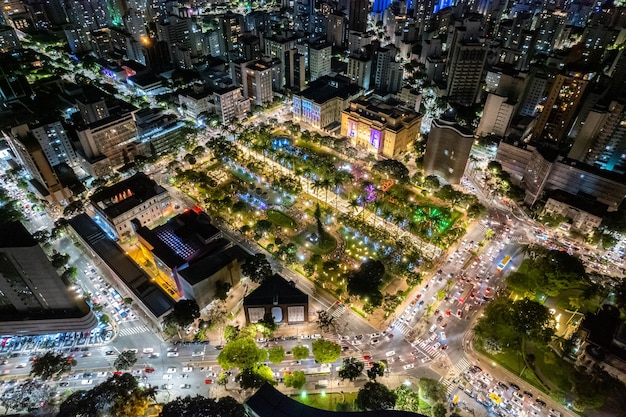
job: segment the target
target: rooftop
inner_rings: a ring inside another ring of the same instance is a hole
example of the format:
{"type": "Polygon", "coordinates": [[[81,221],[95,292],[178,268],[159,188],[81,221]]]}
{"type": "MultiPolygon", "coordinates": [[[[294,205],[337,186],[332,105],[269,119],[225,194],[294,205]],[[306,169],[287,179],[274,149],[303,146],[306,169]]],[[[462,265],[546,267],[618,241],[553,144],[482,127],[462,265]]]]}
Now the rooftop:
{"type": "Polygon", "coordinates": [[[161,194],[168,193],[165,189],[143,173],[140,172],[127,179],[108,187],[101,191],[94,194],[91,198],[92,204],[104,212],[108,218],[113,219],[141,204],[149,199],[161,194]]]}
{"type": "Polygon", "coordinates": [[[230,243],[224,239],[216,239],[222,235],[219,230],[211,224],[209,216],[204,212],[197,212],[192,210],[188,210],[173,218],[163,225],[150,229],[146,227],[137,228],[137,236],[149,245],[153,254],[170,268],[178,268],[187,263],[200,258],[206,254],[222,250],[230,243]]]}
{"type": "Polygon", "coordinates": [[[360,90],[359,86],[355,84],[351,84],[348,79],[341,77],[336,77],[324,76],[310,83],[308,88],[297,95],[319,104],[325,103],[327,101],[334,98],[340,98],[345,100],[352,96],[357,94],[360,90]]]}
{"type": "Polygon", "coordinates": [[[198,260],[179,272],[180,276],[192,286],[212,276],[234,260],[242,261],[249,256],[241,247],[233,245],[225,239],[219,239],[219,241],[226,241],[228,246],[223,246],[220,250],[198,260]]]}
{"type": "Polygon", "coordinates": [[[607,213],[608,205],[599,202],[593,197],[582,195],[575,195],[562,190],[552,190],[548,197],[560,202],[562,202],[592,215],[599,217],[604,217],[607,213]]]}
{"type": "Polygon", "coordinates": [[[146,275],[144,271],[135,264],[116,243],[108,239],[94,221],[87,214],[79,214],[68,221],[70,225],[83,240],[124,283],[128,289],[132,291],[155,317],[160,317],[167,313],[176,303],[156,284],[146,275]]]}
{"type": "Polygon", "coordinates": [[[308,302],[308,295],[295,287],[295,283],[289,282],[279,274],[275,274],[267,279],[257,288],[244,298],[243,306],[265,305],[277,303],[284,304],[300,304],[308,302]]]}

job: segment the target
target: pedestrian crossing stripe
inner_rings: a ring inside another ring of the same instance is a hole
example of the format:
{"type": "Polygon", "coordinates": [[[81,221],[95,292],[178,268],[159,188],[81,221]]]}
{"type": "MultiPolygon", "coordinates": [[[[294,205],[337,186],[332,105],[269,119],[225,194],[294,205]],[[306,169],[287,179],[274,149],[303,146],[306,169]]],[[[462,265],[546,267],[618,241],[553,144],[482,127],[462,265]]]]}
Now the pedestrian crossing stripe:
{"type": "Polygon", "coordinates": [[[442,377],[439,382],[446,387],[447,394],[450,395],[454,390],[454,383],[451,381],[442,377]]]}
{"type": "Polygon", "coordinates": [[[454,364],[453,367],[458,374],[461,374],[471,367],[471,364],[465,357],[454,364]]]}
{"type": "Polygon", "coordinates": [[[331,314],[332,317],[337,318],[345,313],[346,309],[345,305],[341,304],[335,308],[331,314]]]}
{"type": "Polygon", "coordinates": [[[149,330],[146,326],[142,325],[143,326],[137,326],[130,328],[124,328],[119,330],[119,335],[122,336],[130,336],[130,335],[142,333],[149,332],[149,330]]]}

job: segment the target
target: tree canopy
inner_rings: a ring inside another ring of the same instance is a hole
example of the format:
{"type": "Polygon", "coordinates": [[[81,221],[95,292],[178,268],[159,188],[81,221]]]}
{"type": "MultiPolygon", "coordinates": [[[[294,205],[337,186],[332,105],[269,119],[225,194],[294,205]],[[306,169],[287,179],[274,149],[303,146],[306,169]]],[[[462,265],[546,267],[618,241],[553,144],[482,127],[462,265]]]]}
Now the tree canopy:
{"type": "Polygon", "coordinates": [[[409,171],[407,167],[399,161],[392,159],[386,159],[375,163],[372,169],[373,172],[379,172],[388,176],[400,182],[408,182],[409,178],[409,171]]]}
{"type": "Polygon", "coordinates": [[[218,362],[223,369],[228,370],[234,367],[241,369],[252,369],[257,363],[266,359],[267,355],[266,351],[258,347],[253,338],[249,337],[242,337],[228,342],[220,353],[217,358],[218,362]]]}
{"type": "Polygon", "coordinates": [[[312,351],[315,358],[318,362],[323,363],[331,363],[336,361],[340,357],[341,351],[341,346],[329,340],[323,339],[316,339],[312,344],[312,351]]]}
{"type": "Polygon", "coordinates": [[[284,382],[285,386],[294,388],[299,389],[303,387],[306,382],[306,377],[304,371],[294,371],[289,374],[284,375],[284,382]]]}
{"type": "Polygon", "coordinates": [[[292,350],[292,354],[294,358],[294,359],[298,360],[308,358],[310,353],[308,347],[306,346],[295,346],[292,350]]]}
{"type": "Polygon", "coordinates": [[[368,302],[374,306],[378,306],[382,304],[383,297],[379,288],[382,284],[385,271],[385,268],[382,262],[378,260],[369,259],[362,263],[359,269],[348,274],[347,281],[348,279],[347,289],[350,294],[364,298],[368,298],[368,302]]]}
{"type": "Polygon", "coordinates": [[[338,376],[343,380],[348,379],[351,381],[353,381],[361,375],[363,371],[364,367],[364,363],[353,357],[343,359],[343,364],[338,372],[338,376]]]}
{"type": "Polygon", "coordinates": [[[244,406],[238,402],[233,398],[229,396],[217,399],[204,397],[197,394],[195,397],[188,396],[183,398],[179,397],[163,405],[159,417],[203,417],[207,416],[216,417],[244,417],[244,406]]]}
{"type": "Polygon", "coordinates": [[[258,253],[247,259],[242,265],[241,268],[241,273],[245,276],[249,277],[253,282],[261,283],[266,279],[272,276],[273,272],[270,264],[266,256],[262,253],[258,253]]]}
{"type": "Polygon", "coordinates": [[[172,313],[167,317],[167,321],[174,324],[179,327],[187,327],[200,317],[200,310],[196,300],[184,299],[177,302],[174,307],[172,313]]]}
{"type": "Polygon", "coordinates": [[[377,382],[373,382],[369,381],[359,391],[355,402],[357,406],[363,410],[382,410],[394,408],[397,398],[395,393],[391,391],[384,385],[377,382]]]}
{"type": "Polygon", "coordinates": [[[129,350],[127,350],[120,353],[116,359],[114,363],[114,368],[119,371],[122,370],[127,370],[131,368],[137,361],[136,352],[129,350]]]}
{"type": "Polygon", "coordinates": [[[71,357],[66,357],[61,354],[56,354],[52,352],[46,352],[44,355],[34,359],[31,367],[30,376],[39,377],[45,380],[52,378],[71,371],[72,367],[76,365],[76,360],[71,357]]]}

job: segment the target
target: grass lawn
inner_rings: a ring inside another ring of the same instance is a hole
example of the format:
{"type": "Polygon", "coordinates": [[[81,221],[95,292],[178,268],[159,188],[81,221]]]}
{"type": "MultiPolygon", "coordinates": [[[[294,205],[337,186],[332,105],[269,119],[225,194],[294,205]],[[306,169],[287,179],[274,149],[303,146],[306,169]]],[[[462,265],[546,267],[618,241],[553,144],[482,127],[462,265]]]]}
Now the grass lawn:
{"type": "Polygon", "coordinates": [[[325,410],[334,411],[359,411],[354,405],[357,395],[356,391],[342,394],[338,393],[318,394],[307,394],[306,396],[300,395],[292,396],[291,398],[299,402],[312,407],[325,410]]]}
{"type": "Polygon", "coordinates": [[[294,237],[294,241],[298,244],[304,247],[310,251],[315,254],[323,255],[332,252],[336,247],[337,243],[335,238],[331,235],[327,234],[325,239],[318,239],[318,242],[314,243],[309,240],[309,236],[313,233],[317,233],[317,228],[313,225],[308,225],[303,231],[294,237]]]}
{"type": "Polygon", "coordinates": [[[269,209],[266,213],[268,220],[277,226],[285,228],[294,228],[297,226],[297,222],[291,217],[284,213],[273,209],[269,209]]]}
{"type": "Polygon", "coordinates": [[[570,393],[573,387],[572,382],[576,373],[576,372],[572,365],[566,362],[556,355],[555,359],[555,363],[545,363],[542,350],[536,353],[535,366],[545,378],[549,378],[552,383],[565,393],[570,393]]]}

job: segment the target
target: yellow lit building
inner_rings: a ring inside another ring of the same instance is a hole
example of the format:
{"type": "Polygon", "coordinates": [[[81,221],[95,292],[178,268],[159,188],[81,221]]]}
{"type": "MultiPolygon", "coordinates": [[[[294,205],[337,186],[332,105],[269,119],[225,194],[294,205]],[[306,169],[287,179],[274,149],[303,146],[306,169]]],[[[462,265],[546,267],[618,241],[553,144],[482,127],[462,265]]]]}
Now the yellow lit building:
{"type": "Polygon", "coordinates": [[[354,145],[387,158],[394,158],[411,149],[413,143],[420,131],[422,115],[401,106],[401,102],[394,99],[383,101],[376,98],[362,96],[352,102],[348,108],[342,112],[341,123],[341,134],[349,138],[354,145]]]}

